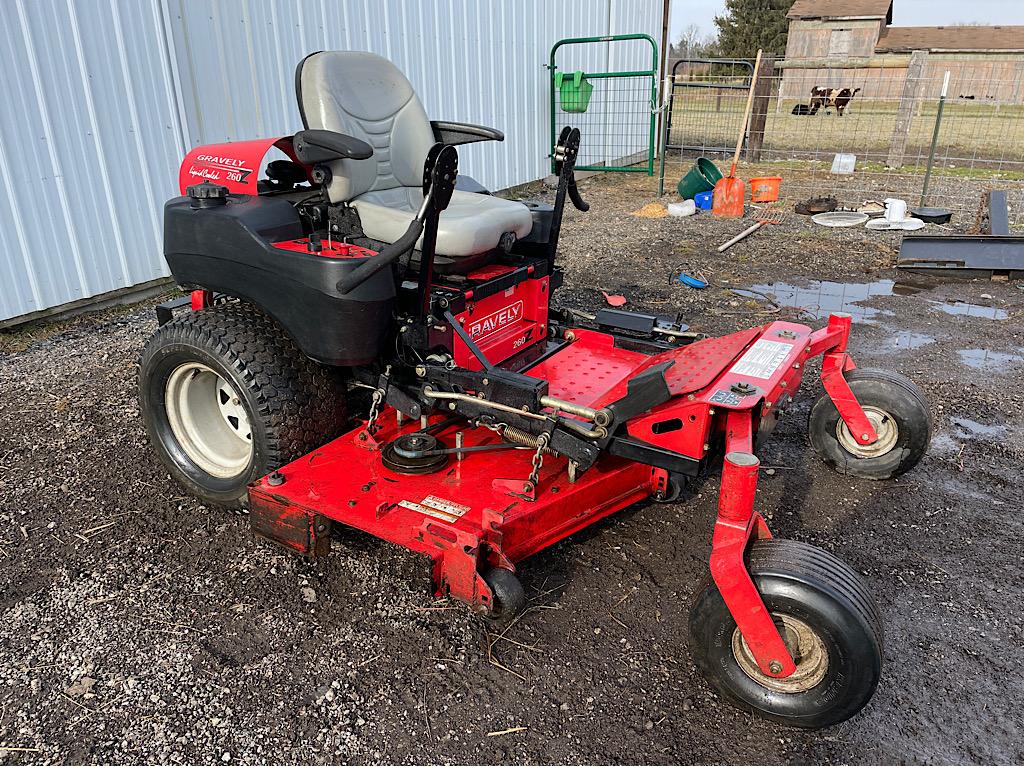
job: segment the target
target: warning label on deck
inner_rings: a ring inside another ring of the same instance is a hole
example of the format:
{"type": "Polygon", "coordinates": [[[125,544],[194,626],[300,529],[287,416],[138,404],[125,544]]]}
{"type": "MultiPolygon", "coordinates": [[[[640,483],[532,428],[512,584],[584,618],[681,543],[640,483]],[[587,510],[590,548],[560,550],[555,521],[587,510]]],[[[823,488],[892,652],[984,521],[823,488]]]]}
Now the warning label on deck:
{"type": "Polygon", "coordinates": [[[754,343],[731,369],[731,373],[762,379],[770,379],[792,350],[793,345],[786,343],[761,339],[754,343]]]}
{"type": "Polygon", "coordinates": [[[471,509],[470,507],[439,498],[431,495],[426,497],[418,503],[406,500],[399,501],[398,506],[448,522],[455,522],[471,509]]]}

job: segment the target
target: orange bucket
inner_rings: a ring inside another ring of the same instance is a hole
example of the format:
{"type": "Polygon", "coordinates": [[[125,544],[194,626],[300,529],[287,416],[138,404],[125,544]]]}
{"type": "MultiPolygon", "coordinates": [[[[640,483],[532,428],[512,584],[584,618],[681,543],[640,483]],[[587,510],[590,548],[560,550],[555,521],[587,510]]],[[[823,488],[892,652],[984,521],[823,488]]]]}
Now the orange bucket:
{"type": "Polygon", "coordinates": [[[778,201],[780,193],[781,177],[759,177],[750,179],[751,199],[752,203],[768,203],[778,201]]]}

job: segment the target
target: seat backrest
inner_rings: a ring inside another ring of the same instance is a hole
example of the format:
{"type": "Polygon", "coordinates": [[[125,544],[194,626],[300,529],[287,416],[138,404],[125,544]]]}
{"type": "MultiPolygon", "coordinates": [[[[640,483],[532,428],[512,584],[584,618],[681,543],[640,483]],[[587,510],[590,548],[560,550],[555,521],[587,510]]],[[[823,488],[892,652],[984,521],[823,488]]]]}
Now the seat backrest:
{"type": "Polygon", "coordinates": [[[401,71],[386,59],[371,53],[356,51],[326,51],[309,55],[299,63],[296,73],[296,88],[299,108],[305,128],[329,130],[349,135],[367,142],[374,148],[374,156],[365,160],[344,159],[330,163],[333,178],[327,191],[332,202],[347,201],[368,191],[407,186],[421,187],[424,162],[435,140],[429,120],[413,88],[401,71]]]}

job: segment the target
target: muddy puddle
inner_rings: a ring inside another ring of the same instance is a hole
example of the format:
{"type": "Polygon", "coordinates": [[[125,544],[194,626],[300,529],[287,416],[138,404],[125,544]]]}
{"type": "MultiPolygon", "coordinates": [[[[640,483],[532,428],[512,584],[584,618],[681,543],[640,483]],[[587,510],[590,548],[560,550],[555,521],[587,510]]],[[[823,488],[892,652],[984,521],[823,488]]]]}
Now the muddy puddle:
{"type": "Polygon", "coordinates": [[[831,312],[849,312],[857,322],[874,323],[878,316],[891,316],[892,312],[858,304],[871,298],[891,296],[896,283],[890,279],[867,283],[845,283],[822,281],[811,281],[805,286],[796,286],[782,282],[754,285],[748,290],[736,290],[738,294],[758,300],[770,300],[781,306],[799,309],[803,316],[818,319],[826,318],[831,312]]]}
{"type": "Polygon", "coordinates": [[[911,332],[907,331],[893,334],[888,337],[886,344],[889,349],[896,350],[912,350],[924,347],[932,344],[936,342],[936,337],[923,333],[911,332]]]}
{"type": "Polygon", "coordinates": [[[1008,316],[1007,312],[999,308],[961,302],[947,302],[929,301],[939,310],[951,315],[960,316],[967,316],[995,320],[1005,320],[1008,316]]]}
{"type": "Polygon", "coordinates": [[[937,433],[933,437],[929,446],[929,454],[935,457],[956,455],[960,450],[962,445],[948,433],[937,433]]]}
{"type": "MultiPolygon", "coordinates": [[[[849,313],[857,322],[876,324],[879,317],[894,316],[893,312],[860,304],[876,298],[916,295],[928,290],[932,286],[911,282],[899,282],[887,279],[864,283],[848,283],[824,281],[810,281],[804,287],[781,282],[757,285],[734,291],[739,295],[761,301],[771,301],[782,307],[798,309],[803,317],[822,319],[835,312],[849,313]]],[[[952,315],[998,320],[1004,320],[1009,315],[1003,310],[995,307],[955,301],[926,300],[934,309],[952,315]]],[[[915,348],[933,341],[928,335],[915,338],[908,338],[905,342],[915,348]]]]}
{"type": "Polygon", "coordinates": [[[1003,425],[984,424],[967,418],[959,417],[953,417],[949,419],[954,427],[954,433],[958,438],[973,439],[992,439],[1000,437],[1006,432],[1007,427],[1003,425]]]}
{"type": "Polygon", "coordinates": [[[996,372],[1008,371],[1024,361],[1024,356],[1017,354],[997,352],[986,349],[971,348],[961,350],[957,352],[963,364],[974,369],[996,372]]]}

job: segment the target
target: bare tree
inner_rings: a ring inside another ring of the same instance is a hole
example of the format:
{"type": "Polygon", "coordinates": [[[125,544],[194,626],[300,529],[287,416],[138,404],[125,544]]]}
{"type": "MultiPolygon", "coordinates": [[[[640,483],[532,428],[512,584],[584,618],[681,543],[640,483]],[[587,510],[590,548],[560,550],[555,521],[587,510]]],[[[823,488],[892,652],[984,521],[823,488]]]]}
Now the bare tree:
{"type": "Polygon", "coordinates": [[[705,33],[695,24],[688,24],[678,35],[671,47],[671,57],[685,59],[706,57],[711,54],[715,42],[713,37],[705,33]]]}

